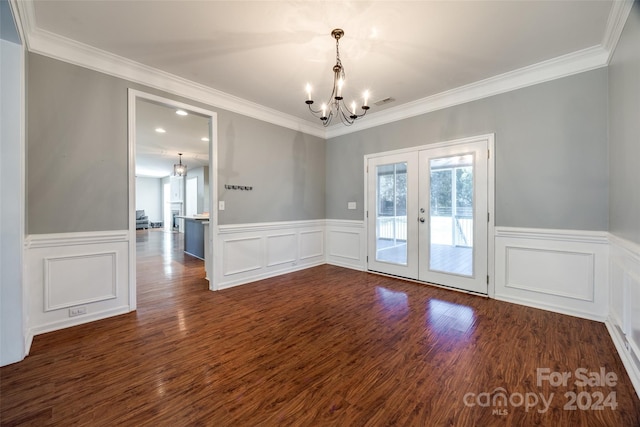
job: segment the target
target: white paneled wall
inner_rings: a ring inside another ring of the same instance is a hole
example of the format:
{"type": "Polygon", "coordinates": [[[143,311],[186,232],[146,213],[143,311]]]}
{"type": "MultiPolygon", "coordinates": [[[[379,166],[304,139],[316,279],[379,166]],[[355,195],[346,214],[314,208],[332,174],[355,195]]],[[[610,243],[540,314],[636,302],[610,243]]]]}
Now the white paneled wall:
{"type": "Polygon", "coordinates": [[[606,323],[617,349],[638,394],[640,395],[640,246],[612,235],[610,239],[610,274],[609,278],[610,288],[610,306],[609,317],[606,323]]]}
{"type": "Polygon", "coordinates": [[[590,319],[605,321],[608,311],[608,242],[607,233],[563,230],[528,229],[497,227],[495,238],[495,290],[494,295],[497,299],[590,319]]]}
{"type": "Polygon", "coordinates": [[[222,289],[298,270],[325,263],[325,220],[316,221],[299,221],[268,223],[218,226],[214,246],[214,276],[213,289],[222,289]]]}
{"type": "Polygon", "coordinates": [[[125,231],[72,233],[37,235],[28,236],[25,242],[25,283],[29,297],[29,310],[28,325],[29,333],[33,335],[76,325],[130,311],[129,294],[129,232],[125,231]]]}
{"type": "Polygon", "coordinates": [[[367,250],[366,246],[365,223],[361,221],[331,220],[327,220],[326,228],[327,244],[327,263],[363,271],[367,269],[366,256],[367,250]]]}

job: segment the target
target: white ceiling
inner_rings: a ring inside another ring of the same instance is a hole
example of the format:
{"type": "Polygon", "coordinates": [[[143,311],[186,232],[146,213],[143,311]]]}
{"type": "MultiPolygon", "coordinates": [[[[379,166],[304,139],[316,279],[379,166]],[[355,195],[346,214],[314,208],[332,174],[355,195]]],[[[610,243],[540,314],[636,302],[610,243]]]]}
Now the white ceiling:
{"type": "Polygon", "coordinates": [[[144,100],[137,100],[136,109],[136,176],[143,177],[154,177],[159,178],[168,176],[173,173],[173,165],[179,163],[179,157],[178,153],[182,153],[182,163],[187,165],[187,176],[189,171],[209,164],[209,142],[201,139],[209,137],[209,119],[187,110],[186,116],[176,114],[177,109],[144,100]],[[158,128],[164,129],[164,133],[156,132],[158,128]]]}
{"type": "MultiPolygon", "coordinates": [[[[320,102],[329,95],[335,52],[335,41],[330,35],[332,28],[341,27],[346,33],[340,43],[341,59],[346,71],[345,100],[359,98],[365,89],[371,90],[371,103],[391,96],[396,101],[380,106],[373,106],[368,114],[380,116],[416,102],[488,79],[598,47],[605,51],[615,25],[616,0],[599,0],[409,1],[143,1],[139,0],[81,1],[37,0],[30,2],[18,2],[32,33],[61,36],[59,40],[70,39],[90,46],[224,93],[249,104],[275,111],[305,126],[319,127],[319,121],[310,115],[305,104],[305,84],[314,86],[314,98],[320,102]]],[[[50,44],[39,42],[40,50],[45,51],[50,44]]]]}
{"type": "Polygon", "coordinates": [[[40,28],[289,114],[307,120],[304,86],[309,81],[322,94],[330,90],[331,69],[335,61],[335,42],[330,35],[332,28],[344,28],[345,36],[341,41],[341,57],[347,73],[347,91],[358,97],[367,87],[372,93],[372,101],[392,96],[401,104],[600,44],[604,36],[612,1],[354,1],[348,2],[302,1],[81,1],[35,0],[35,19],[40,28]]]}

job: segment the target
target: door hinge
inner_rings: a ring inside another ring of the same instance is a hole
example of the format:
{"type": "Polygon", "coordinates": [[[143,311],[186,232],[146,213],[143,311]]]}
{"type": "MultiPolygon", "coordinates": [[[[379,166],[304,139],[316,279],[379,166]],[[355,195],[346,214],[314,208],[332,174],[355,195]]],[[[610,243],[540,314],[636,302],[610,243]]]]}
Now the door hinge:
{"type": "Polygon", "coordinates": [[[488,150],[487,153],[487,159],[490,159],[490,150],[488,150]]]}
{"type": "Polygon", "coordinates": [[[489,275],[488,274],[486,279],[487,281],[487,286],[489,283],[489,275]]]}
{"type": "Polygon", "coordinates": [[[369,258],[367,254],[366,259],[367,264],[368,262],[368,258],[369,258]]]}
{"type": "Polygon", "coordinates": [[[366,211],[366,218],[368,218],[368,211],[366,211]]]}
{"type": "Polygon", "coordinates": [[[488,211],[487,216],[487,222],[490,222],[490,214],[488,211]]]}

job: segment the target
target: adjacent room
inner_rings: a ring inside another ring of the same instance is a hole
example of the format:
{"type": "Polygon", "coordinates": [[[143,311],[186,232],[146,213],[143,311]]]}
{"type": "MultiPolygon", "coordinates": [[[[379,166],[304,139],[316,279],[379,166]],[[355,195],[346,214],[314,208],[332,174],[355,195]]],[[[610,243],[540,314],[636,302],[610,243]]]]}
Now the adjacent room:
{"type": "Polygon", "coordinates": [[[2,136],[0,143],[0,425],[354,425],[541,425],[638,426],[640,420],[640,155],[640,3],[629,0],[523,2],[519,1],[185,2],[0,0],[2,136]]]}

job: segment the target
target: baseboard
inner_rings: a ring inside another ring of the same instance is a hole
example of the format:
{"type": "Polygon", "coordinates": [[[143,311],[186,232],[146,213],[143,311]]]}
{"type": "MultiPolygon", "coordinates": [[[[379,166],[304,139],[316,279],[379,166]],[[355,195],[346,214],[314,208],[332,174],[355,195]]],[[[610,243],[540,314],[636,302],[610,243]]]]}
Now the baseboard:
{"type": "Polygon", "coordinates": [[[218,290],[226,289],[274,277],[303,270],[325,264],[325,262],[323,261],[288,267],[284,269],[260,273],[252,276],[246,276],[236,280],[225,281],[219,285],[218,290]]]}
{"type": "Polygon", "coordinates": [[[496,295],[493,299],[500,301],[511,303],[561,314],[595,321],[604,322],[607,318],[604,316],[585,311],[571,309],[566,307],[545,303],[538,301],[510,296],[496,295]]]}
{"type": "Polygon", "coordinates": [[[34,336],[45,333],[76,326],[119,315],[131,312],[129,306],[123,306],[85,315],[57,321],[31,328],[28,333],[32,341],[34,336]]]}
{"type": "Polygon", "coordinates": [[[24,353],[23,358],[27,356],[30,352],[31,347],[33,342],[34,336],[33,332],[30,330],[28,330],[24,338],[24,353]]]}
{"type": "Polygon", "coordinates": [[[359,271],[368,271],[366,267],[358,264],[350,263],[345,263],[335,260],[330,260],[332,261],[327,261],[326,264],[335,266],[354,270],[359,271]]]}
{"type": "Polygon", "coordinates": [[[628,344],[621,331],[611,319],[606,319],[605,324],[620,358],[632,383],[636,393],[636,397],[640,399],[640,362],[634,356],[628,345],[628,344]]]}

